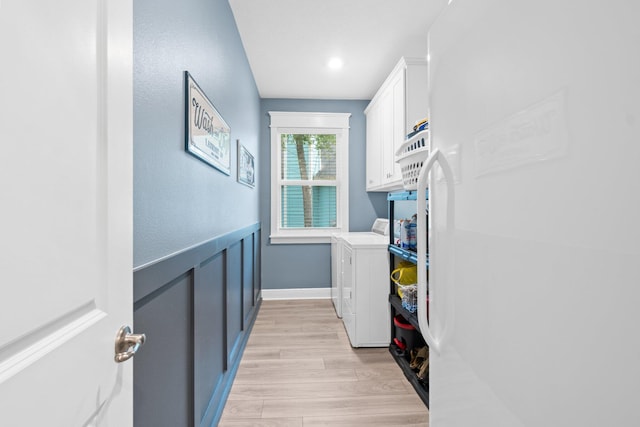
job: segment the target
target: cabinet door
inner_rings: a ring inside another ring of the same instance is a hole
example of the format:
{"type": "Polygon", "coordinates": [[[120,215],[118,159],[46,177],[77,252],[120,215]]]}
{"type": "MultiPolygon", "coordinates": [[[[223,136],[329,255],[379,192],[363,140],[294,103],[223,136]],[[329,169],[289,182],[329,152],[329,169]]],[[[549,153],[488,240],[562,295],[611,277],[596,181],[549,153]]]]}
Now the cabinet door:
{"type": "Polygon", "coordinates": [[[382,111],[384,116],[383,123],[384,128],[383,133],[384,137],[383,166],[383,184],[388,188],[395,188],[394,185],[401,183],[402,177],[400,168],[396,161],[395,154],[404,141],[406,135],[404,123],[405,119],[405,73],[403,68],[397,74],[393,76],[383,98],[383,107],[382,111]]]}
{"type": "Polygon", "coordinates": [[[393,148],[394,148],[393,137],[393,93],[389,90],[385,90],[380,101],[381,107],[382,139],[382,183],[385,184],[392,181],[394,173],[394,158],[395,154],[393,148]]]}
{"type": "Polygon", "coordinates": [[[406,67],[405,74],[405,84],[404,82],[405,91],[404,108],[405,114],[404,121],[405,133],[409,133],[417,121],[421,120],[428,117],[428,103],[427,99],[428,89],[428,69],[426,63],[414,63],[406,67]]]}
{"type": "Polygon", "coordinates": [[[372,191],[381,185],[382,169],[382,151],[381,138],[380,103],[371,106],[366,115],[366,187],[367,191],[372,191]]]}
{"type": "MultiPolygon", "coordinates": [[[[393,150],[394,156],[396,151],[400,148],[405,141],[408,130],[405,125],[406,107],[405,108],[406,92],[406,85],[405,70],[401,70],[393,81],[391,87],[393,107],[392,128],[393,150]]],[[[400,165],[396,163],[394,158],[393,180],[398,180],[402,179],[400,165]]]]}

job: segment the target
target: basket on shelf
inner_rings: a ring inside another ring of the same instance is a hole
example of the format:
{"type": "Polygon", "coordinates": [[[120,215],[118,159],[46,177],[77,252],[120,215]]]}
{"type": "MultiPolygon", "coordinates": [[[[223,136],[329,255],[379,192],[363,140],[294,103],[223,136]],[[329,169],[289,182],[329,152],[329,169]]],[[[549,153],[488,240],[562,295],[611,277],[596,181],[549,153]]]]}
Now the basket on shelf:
{"type": "Polygon", "coordinates": [[[429,154],[429,130],[427,129],[413,135],[408,139],[402,145],[396,152],[396,162],[400,164],[402,175],[404,190],[417,190],[418,177],[421,169],[429,154]]]}

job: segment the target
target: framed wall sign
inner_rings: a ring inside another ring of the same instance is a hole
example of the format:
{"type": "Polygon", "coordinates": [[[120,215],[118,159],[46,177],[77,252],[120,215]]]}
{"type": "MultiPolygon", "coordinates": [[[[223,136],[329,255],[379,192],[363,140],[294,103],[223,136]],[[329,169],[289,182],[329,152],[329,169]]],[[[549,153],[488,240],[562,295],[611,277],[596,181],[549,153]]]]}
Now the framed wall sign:
{"type": "Polygon", "coordinates": [[[254,157],[240,142],[240,140],[237,140],[238,159],[237,176],[237,181],[243,184],[253,188],[255,185],[255,162],[254,157]]]}
{"type": "Polygon", "coordinates": [[[230,175],[231,160],[230,145],[230,128],[198,85],[188,71],[184,71],[185,85],[185,150],[224,173],[230,175]]]}

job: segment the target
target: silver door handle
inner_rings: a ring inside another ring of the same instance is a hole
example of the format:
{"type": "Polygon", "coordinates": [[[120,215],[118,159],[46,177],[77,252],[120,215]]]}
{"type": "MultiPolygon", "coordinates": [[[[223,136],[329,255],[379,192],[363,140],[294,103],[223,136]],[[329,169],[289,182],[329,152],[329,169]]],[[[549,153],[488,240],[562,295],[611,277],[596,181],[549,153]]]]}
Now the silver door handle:
{"type": "Polygon", "coordinates": [[[145,334],[132,334],[131,328],[128,326],[122,326],[119,330],[115,342],[115,355],[114,360],[118,363],[123,362],[133,357],[141,346],[145,343],[146,338],[145,334]]]}

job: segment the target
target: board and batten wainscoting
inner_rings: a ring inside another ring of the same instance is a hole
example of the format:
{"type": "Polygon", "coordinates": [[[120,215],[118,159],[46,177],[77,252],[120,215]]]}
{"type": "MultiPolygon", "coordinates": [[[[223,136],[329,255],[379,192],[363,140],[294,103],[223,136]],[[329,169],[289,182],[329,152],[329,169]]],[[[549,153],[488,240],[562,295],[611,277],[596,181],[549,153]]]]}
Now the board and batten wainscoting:
{"type": "Polygon", "coordinates": [[[146,334],[147,340],[134,359],[134,423],[136,427],[189,426],[212,426],[217,424],[261,302],[260,263],[260,223],[255,223],[134,270],[134,328],[146,334]]]}

